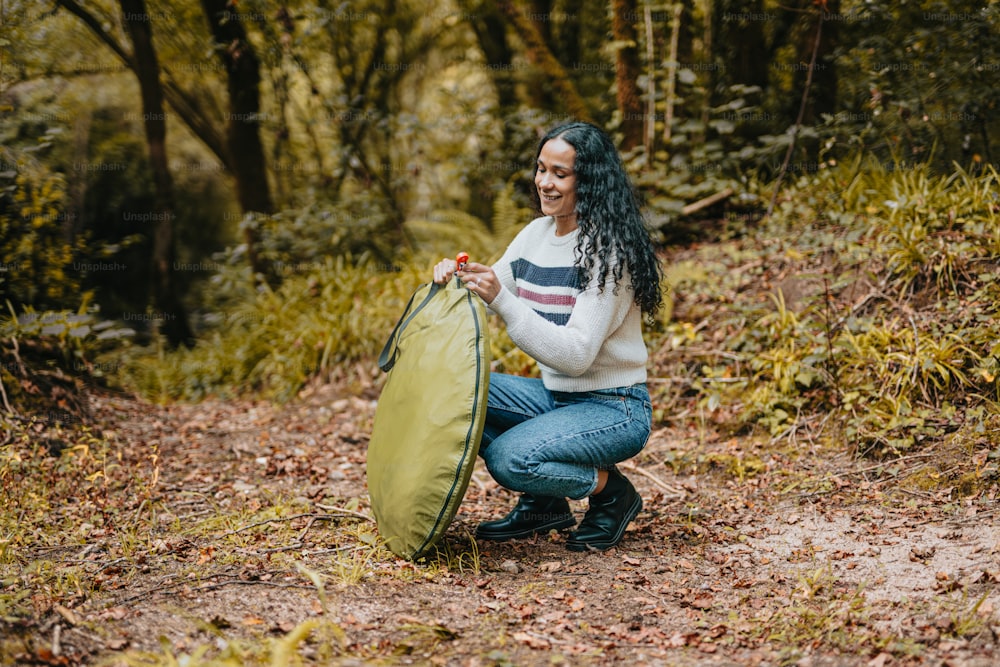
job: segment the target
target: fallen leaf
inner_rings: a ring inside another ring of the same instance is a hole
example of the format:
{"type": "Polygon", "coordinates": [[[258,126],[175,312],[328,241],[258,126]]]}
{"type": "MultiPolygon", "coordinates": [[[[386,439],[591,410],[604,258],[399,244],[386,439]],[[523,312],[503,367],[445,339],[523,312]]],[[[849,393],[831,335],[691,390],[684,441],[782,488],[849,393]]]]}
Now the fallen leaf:
{"type": "Polygon", "coordinates": [[[524,632],[516,632],[513,636],[516,641],[519,641],[527,645],[533,649],[538,649],[542,650],[550,648],[551,644],[548,640],[543,637],[538,636],[524,632]]]}
{"type": "Polygon", "coordinates": [[[283,634],[288,634],[292,632],[295,628],[296,624],[288,620],[281,620],[274,625],[273,630],[279,632],[283,634]]]}
{"type": "Polygon", "coordinates": [[[231,627],[230,621],[224,617],[220,615],[216,615],[208,622],[217,629],[227,629],[231,627]]]}
{"type": "Polygon", "coordinates": [[[703,592],[699,592],[686,596],[681,600],[682,605],[686,605],[694,608],[704,610],[709,609],[713,606],[714,598],[711,594],[703,592]]]}
{"type": "Polygon", "coordinates": [[[78,620],[75,613],[71,610],[57,603],[53,608],[66,622],[73,626],[78,625],[78,620]]]}
{"type": "Polygon", "coordinates": [[[521,569],[519,564],[512,560],[508,559],[501,562],[500,568],[504,571],[512,574],[516,574],[520,573],[521,569]]]}
{"type": "Polygon", "coordinates": [[[883,667],[888,661],[892,659],[892,654],[886,652],[882,652],[867,663],[867,667],[883,667]]]}
{"type": "Polygon", "coordinates": [[[128,613],[127,609],[123,607],[111,607],[98,614],[98,618],[103,620],[106,619],[120,620],[126,617],[128,613]]]}
{"type": "Polygon", "coordinates": [[[727,626],[723,624],[718,624],[709,629],[708,636],[713,639],[717,639],[725,635],[728,630],[727,626]]]}

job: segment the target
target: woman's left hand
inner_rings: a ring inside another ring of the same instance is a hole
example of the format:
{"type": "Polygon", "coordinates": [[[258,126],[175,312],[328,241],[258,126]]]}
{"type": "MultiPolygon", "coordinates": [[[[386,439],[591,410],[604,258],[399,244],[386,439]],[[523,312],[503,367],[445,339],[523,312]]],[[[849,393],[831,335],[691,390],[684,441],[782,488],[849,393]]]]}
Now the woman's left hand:
{"type": "Polygon", "coordinates": [[[499,294],[501,285],[492,268],[486,265],[470,262],[465,266],[464,270],[456,272],[458,276],[467,288],[479,296],[489,305],[499,294]]]}

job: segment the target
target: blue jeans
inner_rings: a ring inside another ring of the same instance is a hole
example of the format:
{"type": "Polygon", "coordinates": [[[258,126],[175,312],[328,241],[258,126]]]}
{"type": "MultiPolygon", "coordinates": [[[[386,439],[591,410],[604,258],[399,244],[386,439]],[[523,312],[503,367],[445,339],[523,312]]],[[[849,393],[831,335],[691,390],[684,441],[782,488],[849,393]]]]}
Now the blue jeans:
{"type": "Polygon", "coordinates": [[[645,384],[586,392],[552,392],[545,388],[541,379],[520,377],[495,373],[490,378],[485,426],[480,452],[491,474],[498,483],[509,489],[534,495],[580,499],[592,494],[596,487],[598,469],[612,469],[614,464],[634,456],[644,447],[651,430],[651,403],[645,384]]]}

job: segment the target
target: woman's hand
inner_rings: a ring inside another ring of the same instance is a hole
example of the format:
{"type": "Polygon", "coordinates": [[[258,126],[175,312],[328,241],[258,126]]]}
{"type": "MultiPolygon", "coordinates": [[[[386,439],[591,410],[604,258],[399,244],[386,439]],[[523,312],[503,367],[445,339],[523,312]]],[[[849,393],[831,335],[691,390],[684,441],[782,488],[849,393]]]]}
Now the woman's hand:
{"type": "MultiPolygon", "coordinates": [[[[488,265],[469,262],[462,271],[458,271],[458,277],[469,291],[479,295],[481,299],[487,303],[492,303],[500,292],[500,283],[496,275],[488,265]]],[[[455,274],[455,260],[446,258],[434,265],[434,281],[439,285],[445,285],[455,274]]]]}
{"type": "MultiPolygon", "coordinates": [[[[457,272],[459,278],[466,288],[480,296],[487,304],[491,303],[499,293],[501,286],[492,268],[486,265],[470,262],[465,266],[464,270],[457,272]]],[[[445,258],[435,265],[433,272],[433,281],[438,284],[446,284],[456,273],[456,264],[455,260],[445,258]]]]}
{"type": "Polygon", "coordinates": [[[459,277],[467,288],[482,298],[488,305],[499,295],[501,285],[491,266],[470,262],[465,266],[464,270],[458,272],[459,277]]]}
{"type": "Polygon", "coordinates": [[[446,284],[455,273],[456,265],[455,260],[445,258],[434,267],[433,274],[433,282],[439,284],[446,284]]]}

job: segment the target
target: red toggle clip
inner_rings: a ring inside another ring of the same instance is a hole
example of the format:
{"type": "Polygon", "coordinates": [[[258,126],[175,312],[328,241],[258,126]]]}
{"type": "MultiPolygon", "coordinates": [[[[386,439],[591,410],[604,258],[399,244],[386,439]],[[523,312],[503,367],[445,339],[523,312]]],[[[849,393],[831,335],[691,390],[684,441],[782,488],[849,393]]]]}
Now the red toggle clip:
{"type": "Polygon", "coordinates": [[[469,255],[465,252],[459,252],[456,256],[456,269],[455,282],[457,286],[461,287],[462,285],[461,279],[458,277],[457,272],[464,270],[469,260],[469,255]]]}

